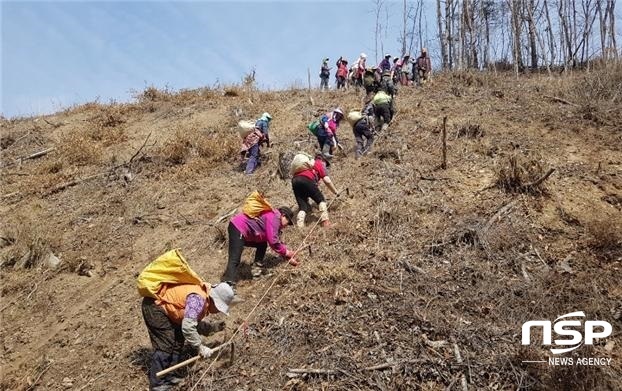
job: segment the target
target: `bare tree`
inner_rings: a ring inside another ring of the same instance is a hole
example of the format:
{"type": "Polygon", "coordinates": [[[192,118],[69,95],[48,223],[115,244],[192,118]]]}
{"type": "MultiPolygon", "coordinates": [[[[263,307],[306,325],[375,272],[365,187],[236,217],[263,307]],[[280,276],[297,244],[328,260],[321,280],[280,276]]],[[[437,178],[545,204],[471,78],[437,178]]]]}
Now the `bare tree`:
{"type": "Polygon", "coordinates": [[[441,9],[441,0],[436,0],[437,10],[436,8],[437,15],[437,19],[438,33],[439,45],[441,53],[441,64],[443,69],[448,68],[447,38],[446,34],[443,30],[443,21],[441,9]]]}
{"type": "Polygon", "coordinates": [[[511,30],[512,36],[513,62],[516,76],[518,77],[519,70],[523,68],[522,59],[521,40],[522,22],[521,24],[522,16],[522,0],[507,0],[510,12],[512,29],[511,30]]]}
{"type": "Polygon", "coordinates": [[[535,0],[530,0],[527,2],[525,2],[525,6],[527,9],[527,18],[529,41],[529,47],[531,63],[531,69],[538,69],[537,43],[536,45],[537,40],[536,35],[537,34],[536,29],[534,17],[534,11],[537,6],[535,0]]]}
{"type": "Polygon", "coordinates": [[[380,17],[384,4],[384,0],[374,0],[375,24],[375,48],[374,53],[375,57],[375,61],[378,62],[378,49],[379,39],[382,48],[382,39],[381,35],[382,27],[380,21],[380,17]]]}
{"type": "Polygon", "coordinates": [[[453,4],[453,0],[445,0],[445,39],[447,43],[448,55],[448,62],[447,60],[448,69],[453,69],[454,55],[453,33],[452,31],[454,8],[453,4]]]}
{"type": "Polygon", "coordinates": [[[496,6],[494,0],[481,0],[481,18],[483,21],[484,38],[483,61],[483,67],[488,68],[490,64],[490,57],[491,27],[496,15],[496,6]]]}
{"type": "Polygon", "coordinates": [[[555,62],[556,57],[555,52],[556,48],[552,25],[548,7],[547,0],[543,0],[543,8],[545,16],[547,23],[545,31],[548,33],[548,41],[550,57],[549,56],[550,62],[551,67],[555,62]]]}
{"type": "Polygon", "coordinates": [[[407,23],[410,11],[411,10],[407,10],[407,1],[403,0],[403,27],[401,39],[401,54],[402,58],[404,56],[406,52],[407,30],[407,23]]]}
{"type": "Polygon", "coordinates": [[[606,8],[604,13],[602,9],[602,4],[603,0],[596,0],[596,8],[599,19],[599,27],[601,47],[601,55],[604,60],[608,59],[607,58],[606,48],[607,30],[607,25],[608,9],[606,8]]]}
{"type": "Polygon", "coordinates": [[[613,56],[617,61],[618,57],[616,38],[615,17],[615,6],[616,0],[608,0],[609,15],[609,19],[610,27],[609,25],[610,41],[610,47],[612,51],[613,56]]]}

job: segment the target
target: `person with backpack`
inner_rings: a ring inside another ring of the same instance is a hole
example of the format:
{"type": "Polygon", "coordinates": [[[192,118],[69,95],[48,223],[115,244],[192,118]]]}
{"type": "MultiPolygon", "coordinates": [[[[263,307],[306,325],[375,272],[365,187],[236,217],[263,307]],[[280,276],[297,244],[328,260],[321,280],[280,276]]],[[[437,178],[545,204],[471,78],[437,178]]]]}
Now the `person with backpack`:
{"type": "Polygon", "coordinates": [[[279,255],[287,259],[290,264],[294,266],[298,265],[294,252],[288,249],[284,243],[280,239],[282,229],[293,224],[294,215],[290,208],[286,207],[281,207],[277,209],[271,209],[263,211],[256,217],[250,216],[243,212],[238,214],[231,218],[228,228],[228,262],[221,280],[236,283],[238,280],[238,269],[244,247],[252,247],[256,248],[254,262],[258,263],[263,261],[268,246],[279,255]]]}
{"type": "Polygon", "coordinates": [[[329,58],[325,58],[322,63],[321,68],[320,74],[319,75],[321,80],[320,85],[320,90],[324,89],[328,90],[328,81],[330,77],[330,71],[331,69],[328,65],[329,58]]]}
{"type": "Polygon", "coordinates": [[[374,110],[376,129],[376,133],[387,128],[393,117],[394,111],[392,102],[393,98],[387,93],[383,90],[379,90],[374,96],[372,100],[374,110]]]}
{"type": "Polygon", "coordinates": [[[326,228],[330,227],[327,203],[318,185],[320,181],[324,182],[331,192],[336,195],[339,194],[327,173],[327,168],[330,164],[321,152],[317,152],[313,160],[307,155],[301,157],[297,155],[292,162],[291,174],[293,175],[292,180],[292,187],[299,209],[297,216],[296,223],[299,228],[304,228],[306,216],[312,209],[308,201],[309,197],[317,204],[320,211],[320,224],[326,228]],[[302,160],[308,160],[298,167],[294,167],[293,163],[302,160]]]}
{"type": "Polygon", "coordinates": [[[250,175],[255,171],[260,164],[260,145],[265,144],[270,148],[269,133],[269,127],[272,117],[269,113],[264,112],[260,118],[255,123],[255,128],[242,140],[241,155],[248,155],[248,159],[245,170],[245,174],[250,175]]]}
{"type": "Polygon", "coordinates": [[[163,283],[158,293],[158,298],[144,297],[142,303],[142,313],[154,351],[152,355],[152,360],[149,370],[150,391],[162,391],[169,390],[184,380],[174,375],[169,375],[161,379],[156,376],[157,373],[178,363],[185,341],[203,357],[208,358],[213,354],[212,349],[202,343],[200,334],[204,335],[224,329],[224,322],[214,326],[208,323],[203,319],[209,314],[223,313],[228,314],[229,308],[235,297],[232,287],[226,283],[221,283],[211,286],[205,283],[185,284],[171,284],[163,283]]]}
{"type": "Polygon", "coordinates": [[[388,94],[392,97],[394,97],[397,91],[396,87],[392,79],[391,72],[389,71],[385,71],[381,76],[380,82],[379,83],[378,90],[386,92],[388,94]]]}
{"type": "Polygon", "coordinates": [[[369,99],[376,92],[378,88],[378,84],[375,73],[377,68],[373,67],[366,70],[363,79],[363,84],[365,89],[366,95],[366,99],[369,99]]]}
{"type": "Polygon", "coordinates": [[[340,57],[338,61],[337,62],[337,66],[338,68],[336,74],[336,88],[338,89],[342,88],[345,89],[346,87],[346,82],[348,75],[348,62],[347,60],[340,57]]]}
{"type": "Polygon", "coordinates": [[[374,111],[372,101],[368,101],[364,109],[360,112],[353,111],[348,114],[348,120],[352,126],[354,136],[356,143],[356,157],[357,159],[370,151],[374,141],[374,111]]]}
{"type": "Polygon", "coordinates": [[[337,108],[321,117],[317,129],[317,138],[321,152],[325,153],[324,148],[328,146],[328,151],[325,156],[332,158],[335,147],[339,147],[339,145],[336,133],[341,121],[344,117],[343,111],[339,108],[337,108]]]}

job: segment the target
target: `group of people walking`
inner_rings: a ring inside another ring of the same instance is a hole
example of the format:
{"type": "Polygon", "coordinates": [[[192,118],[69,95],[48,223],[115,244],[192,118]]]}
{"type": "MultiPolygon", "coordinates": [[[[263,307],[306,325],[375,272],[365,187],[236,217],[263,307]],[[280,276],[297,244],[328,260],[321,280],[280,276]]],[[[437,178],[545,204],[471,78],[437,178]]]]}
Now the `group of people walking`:
{"type": "MultiPolygon", "coordinates": [[[[428,52],[426,48],[422,48],[421,53],[417,58],[411,58],[410,54],[407,54],[393,58],[390,54],[386,54],[378,65],[370,66],[367,65],[367,55],[362,52],[352,66],[348,68],[348,61],[342,55],[336,62],[335,81],[336,89],[346,89],[350,84],[358,88],[364,86],[365,78],[372,78],[379,82],[383,76],[388,75],[394,83],[406,86],[414,84],[421,86],[430,79],[432,71],[431,61],[428,52]]],[[[320,70],[320,90],[329,90],[329,81],[332,69],[329,65],[330,58],[324,58],[320,70]]]]}
{"type": "MultiPolygon", "coordinates": [[[[167,285],[159,291],[157,299],[147,297],[143,298],[142,312],[154,350],[149,375],[151,390],[159,391],[168,390],[184,380],[172,374],[159,378],[156,373],[179,362],[185,340],[203,357],[211,357],[213,350],[203,344],[200,336],[220,330],[225,326],[221,323],[208,323],[204,319],[208,314],[227,313],[235,297],[233,288],[239,280],[239,268],[244,248],[255,248],[254,263],[261,264],[265,258],[268,247],[282,259],[295,266],[299,264],[296,252],[289,248],[281,239],[282,230],[290,226],[304,229],[312,209],[311,201],[316,204],[319,211],[318,224],[326,228],[331,226],[326,198],[320,189],[321,182],[336,196],[340,194],[328,174],[336,149],[343,149],[337,134],[345,119],[351,126],[356,145],[356,157],[360,158],[371,150],[376,135],[388,127],[395,114],[394,102],[397,91],[396,84],[409,85],[411,76],[404,68],[409,62],[409,55],[390,63],[391,56],[387,54],[377,67],[366,68],[366,56],[362,52],[353,68],[348,68],[348,61],[341,57],[337,62],[337,88],[344,88],[351,82],[365,88],[364,106],[359,110],[352,110],[346,114],[337,106],[308,125],[308,129],[317,139],[317,150],[312,156],[303,152],[295,153],[290,166],[291,188],[298,207],[297,213],[287,206],[274,208],[257,192],[250,195],[258,206],[252,210],[245,209],[231,218],[228,227],[228,257],[226,267],[219,284],[192,283],[167,285]]],[[[241,156],[247,158],[244,171],[250,175],[260,166],[260,149],[262,145],[270,146],[269,128],[273,117],[266,111],[253,123],[249,123],[242,136],[241,156]]],[[[421,80],[427,80],[431,68],[425,49],[413,65],[421,80]]],[[[321,73],[322,87],[327,88],[330,75],[329,58],[323,60],[321,73]]]]}

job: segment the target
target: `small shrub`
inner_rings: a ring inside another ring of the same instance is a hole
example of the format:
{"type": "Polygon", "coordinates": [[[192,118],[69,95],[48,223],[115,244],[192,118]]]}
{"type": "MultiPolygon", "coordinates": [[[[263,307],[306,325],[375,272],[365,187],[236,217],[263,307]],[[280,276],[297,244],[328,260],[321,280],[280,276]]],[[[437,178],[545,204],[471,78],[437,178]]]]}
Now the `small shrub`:
{"type": "Polygon", "coordinates": [[[612,260],[622,256],[622,224],[611,219],[607,218],[602,218],[593,221],[587,224],[587,231],[589,235],[588,245],[592,250],[596,252],[597,256],[606,260],[612,260]]]}
{"type": "Polygon", "coordinates": [[[139,103],[143,103],[164,101],[168,101],[171,96],[171,92],[167,87],[162,91],[158,89],[154,86],[149,86],[141,93],[134,93],[134,97],[139,103]]]}
{"type": "Polygon", "coordinates": [[[91,139],[83,135],[75,134],[69,134],[71,135],[66,135],[62,138],[58,149],[60,155],[67,163],[71,164],[82,165],[95,164],[100,162],[102,157],[102,148],[91,139]]]}
{"type": "Polygon", "coordinates": [[[192,141],[188,134],[178,130],[173,137],[168,140],[160,150],[161,154],[167,162],[177,165],[185,163],[190,155],[193,146],[192,141]]]}
{"type": "Polygon", "coordinates": [[[10,134],[6,134],[8,135],[3,135],[0,139],[0,149],[5,149],[12,145],[15,141],[14,137],[10,134]]]}
{"type": "Polygon", "coordinates": [[[196,148],[199,156],[207,159],[210,161],[224,161],[237,153],[238,143],[231,138],[226,138],[215,136],[205,136],[198,139],[196,144],[196,148]]]}
{"type": "Polygon", "coordinates": [[[535,193],[543,192],[543,187],[542,183],[535,185],[533,184],[544,175],[545,171],[540,159],[529,158],[519,153],[514,153],[505,158],[502,163],[497,166],[497,177],[496,186],[501,188],[507,192],[514,193],[520,192],[524,193],[528,192],[535,193]]]}
{"type": "Polygon", "coordinates": [[[55,174],[61,172],[64,166],[63,161],[64,160],[58,159],[57,159],[43,165],[41,172],[44,173],[51,174],[55,174]]]}
{"type": "Polygon", "coordinates": [[[466,124],[459,127],[457,131],[457,137],[475,138],[484,137],[484,131],[479,124],[466,124]]]}
{"type": "Polygon", "coordinates": [[[33,221],[26,216],[21,216],[11,221],[5,228],[1,236],[4,238],[8,245],[3,247],[0,263],[3,267],[30,268],[37,266],[42,259],[50,252],[50,242],[45,236],[43,231],[37,222],[33,221]]]}

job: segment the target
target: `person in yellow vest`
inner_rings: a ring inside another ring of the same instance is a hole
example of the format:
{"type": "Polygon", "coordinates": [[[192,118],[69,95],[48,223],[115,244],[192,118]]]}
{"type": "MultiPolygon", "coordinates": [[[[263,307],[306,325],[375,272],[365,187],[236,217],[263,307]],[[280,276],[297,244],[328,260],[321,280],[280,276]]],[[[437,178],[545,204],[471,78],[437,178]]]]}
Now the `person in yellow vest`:
{"type": "Polygon", "coordinates": [[[223,330],[224,324],[215,327],[202,320],[209,314],[215,314],[219,312],[227,314],[235,295],[231,286],[226,283],[220,283],[214,286],[193,284],[181,284],[175,285],[163,284],[158,294],[159,299],[144,297],[142,304],[142,313],[154,351],[149,372],[150,390],[155,391],[165,391],[184,380],[173,375],[161,379],[157,378],[156,373],[178,363],[185,340],[205,358],[210,357],[212,353],[211,349],[203,344],[199,334],[207,335],[211,332],[223,330]]]}
{"type": "Polygon", "coordinates": [[[376,131],[386,130],[392,119],[394,115],[394,111],[393,100],[391,96],[386,92],[381,90],[376,93],[372,99],[374,110],[376,126],[376,131]]]}

